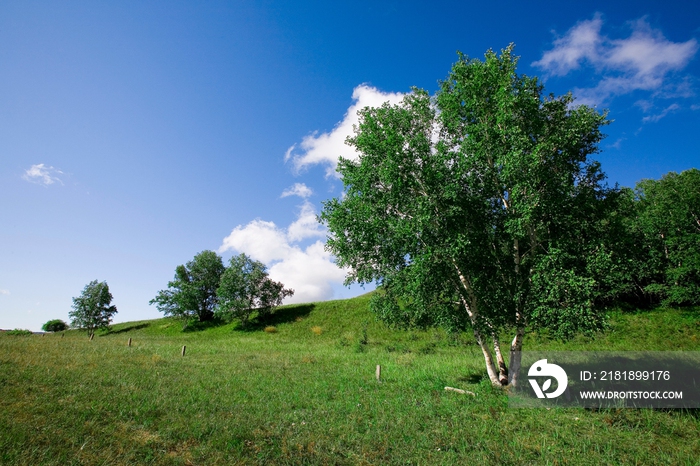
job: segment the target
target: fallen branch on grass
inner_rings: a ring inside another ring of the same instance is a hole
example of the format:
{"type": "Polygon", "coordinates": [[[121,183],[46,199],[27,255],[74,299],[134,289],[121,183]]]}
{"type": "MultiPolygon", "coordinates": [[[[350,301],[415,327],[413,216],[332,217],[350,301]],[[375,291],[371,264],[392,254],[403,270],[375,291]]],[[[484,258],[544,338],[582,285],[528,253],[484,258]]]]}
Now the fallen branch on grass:
{"type": "Polygon", "coordinates": [[[451,387],[445,387],[445,390],[448,391],[453,391],[462,394],[467,394],[472,396],[476,396],[477,395],[473,392],[460,389],[451,387]]]}

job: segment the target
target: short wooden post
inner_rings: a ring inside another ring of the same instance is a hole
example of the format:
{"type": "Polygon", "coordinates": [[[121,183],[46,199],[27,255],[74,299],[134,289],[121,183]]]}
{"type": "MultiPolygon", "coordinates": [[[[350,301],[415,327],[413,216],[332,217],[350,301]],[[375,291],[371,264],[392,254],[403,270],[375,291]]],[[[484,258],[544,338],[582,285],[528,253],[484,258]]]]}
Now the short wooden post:
{"type": "Polygon", "coordinates": [[[92,341],[94,337],[94,333],[91,333],[90,336],[89,340],[92,341]]]}
{"type": "Polygon", "coordinates": [[[181,357],[182,355],[184,358],[186,351],[186,346],[183,345],[181,353],[181,357]]]}
{"type": "Polygon", "coordinates": [[[65,335],[65,333],[62,333],[62,339],[65,335]]]}
{"type": "Polygon", "coordinates": [[[132,339],[131,336],[128,340],[128,347],[131,347],[132,343],[132,339]]]}
{"type": "Polygon", "coordinates": [[[378,365],[376,367],[376,379],[377,381],[381,381],[381,367],[382,366],[378,365]]]}

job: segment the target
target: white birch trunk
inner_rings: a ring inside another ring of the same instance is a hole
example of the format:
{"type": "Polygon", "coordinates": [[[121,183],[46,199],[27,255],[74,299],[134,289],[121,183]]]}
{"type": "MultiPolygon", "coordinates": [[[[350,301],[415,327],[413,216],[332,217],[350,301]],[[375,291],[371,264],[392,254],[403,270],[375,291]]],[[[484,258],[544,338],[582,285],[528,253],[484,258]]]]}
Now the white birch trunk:
{"type": "Polygon", "coordinates": [[[470,285],[468,281],[461,272],[453,259],[453,263],[457,272],[460,282],[464,289],[470,297],[471,306],[460,292],[460,298],[467,312],[474,330],[474,335],[476,340],[482,351],[484,358],[488,375],[492,384],[498,386],[502,386],[499,376],[498,371],[495,365],[490,351],[477,327],[477,311],[476,300],[470,285]]]}
{"type": "Polygon", "coordinates": [[[508,383],[511,387],[517,387],[518,381],[518,376],[521,366],[522,348],[524,333],[524,327],[519,326],[511,345],[510,352],[509,369],[510,367],[508,383]]]}
{"type": "Polygon", "coordinates": [[[494,351],[496,355],[498,367],[498,375],[499,385],[504,386],[508,384],[508,369],[505,363],[500,347],[500,343],[497,336],[494,332],[492,335],[494,346],[494,351]]]}

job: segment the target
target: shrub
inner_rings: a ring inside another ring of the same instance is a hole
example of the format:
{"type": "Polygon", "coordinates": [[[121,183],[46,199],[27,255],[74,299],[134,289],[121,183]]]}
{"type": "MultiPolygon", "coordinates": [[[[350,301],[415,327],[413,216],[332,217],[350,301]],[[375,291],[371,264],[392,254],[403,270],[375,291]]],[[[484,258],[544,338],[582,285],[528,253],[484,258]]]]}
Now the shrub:
{"type": "Polygon", "coordinates": [[[19,336],[30,336],[34,333],[29,330],[23,329],[13,329],[15,330],[11,330],[4,332],[6,335],[19,336]]]}
{"type": "Polygon", "coordinates": [[[68,324],[60,319],[55,319],[47,322],[42,326],[42,330],[49,332],[55,332],[64,331],[68,329],[68,324]]]}

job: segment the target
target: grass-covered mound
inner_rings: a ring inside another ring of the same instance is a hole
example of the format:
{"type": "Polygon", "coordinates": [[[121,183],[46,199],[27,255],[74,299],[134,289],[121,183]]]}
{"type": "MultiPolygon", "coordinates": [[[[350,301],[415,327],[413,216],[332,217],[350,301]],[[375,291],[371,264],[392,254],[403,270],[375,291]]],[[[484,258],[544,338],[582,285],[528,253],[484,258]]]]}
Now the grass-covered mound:
{"type": "MultiPolygon", "coordinates": [[[[236,324],[202,326],[183,332],[181,322],[166,319],[118,324],[89,341],[84,331],[16,339],[0,334],[0,465],[141,464],[174,465],[293,464],[696,464],[700,455],[700,421],[696,411],[650,410],[508,409],[506,396],[488,383],[481,354],[468,335],[457,336],[438,331],[395,331],[375,321],[367,311],[368,295],[353,299],[282,307],[271,319],[240,330],[236,324]],[[476,397],[443,391],[446,385],[473,391],[476,397]],[[382,383],[375,381],[375,365],[382,365],[382,383]]],[[[613,314],[609,332],[595,339],[579,338],[565,344],[541,336],[529,336],[524,349],[591,350],[700,350],[700,311],[692,309],[613,314]]]]}

